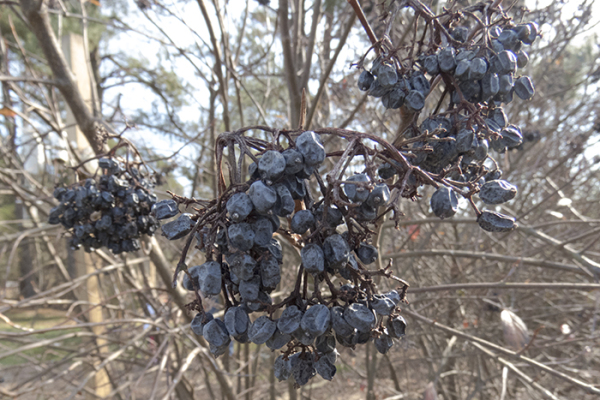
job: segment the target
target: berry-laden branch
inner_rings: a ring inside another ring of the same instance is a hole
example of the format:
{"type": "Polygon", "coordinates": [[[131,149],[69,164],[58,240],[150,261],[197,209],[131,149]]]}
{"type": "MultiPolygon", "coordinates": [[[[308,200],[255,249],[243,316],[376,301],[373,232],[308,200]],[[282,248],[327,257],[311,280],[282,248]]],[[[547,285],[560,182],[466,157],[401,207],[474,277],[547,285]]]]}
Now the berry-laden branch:
{"type": "MultiPolygon", "coordinates": [[[[393,339],[404,336],[405,322],[400,313],[400,302],[406,303],[407,281],[393,275],[391,260],[386,268],[369,269],[378,258],[378,250],[371,241],[385,215],[393,210],[396,223],[402,216],[392,202],[397,203],[404,197],[417,198],[420,187],[430,185],[453,194],[469,198],[480,189],[462,190],[459,182],[448,179],[445,172],[435,173],[413,165],[414,154],[410,147],[397,148],[382,138],[371,134],[344,129],[324,128],[313,131],[280,130],[259,126],[224,133],[218,138],[216,151],[222,190],[219,198],[197,209],[192,232],[189,223],[181,226],[188,238],[179,262],[183,270],[192,238],[197,239],[199,249],[206,253],[207,263],[187,268],[182,285],[187,289],[208,296],[223,295],[226,300],[226,311],[223,321],[202,310],[199,299],[194,303],[199,311],[191,326],[196,334],[203,335],[210,344],[212,353],[219,357],[228,347],[231,339],[268,345],[272,350],[287,349],[275,362],[276,375],[283,380],[292,374],[299,385],[304,385],[316,372],[329,380],[335,372],[335,344],[353,347],[374,340],[378,350],[385,354],[393,344],[393,339]],[[284,238],[301,252],[301,261],[291,293],[279,303],[273,304],[270,294],[280,283],[283,253],[279,238],[284,238]],[[337,136],[347,141],[344,152],[325,153],[322,136],[337,136]],[[240,154],[239,159],[229,160],[230,177],[247,176],[242,183],[226,182],[223,172],[223,154],[240,154]],[[373,280],[373,276],[380,276],[397,289],[381,292],[373,280]],[[272,133],[271,142],[246,136],[251,129],[272,133]],[[335,159],[332,170],[322,179],[322,167],[326,157],[335,159]],[[250,163],[246,174],[241,169],[243,157],[250,163]],[[263,313],[251,322],[252,313],[263,313]],[[335,284],[337,279],[348,283],[335,284]],[[308,184],[314,179],[319,185],[308,184]]],[[[434,136],[432,143],[454,143],[434,136]]],[[[450,212],[454,203],[440,203],[450,212]]],[[[420,136],[426,141],[430,134],[424,132],[420,136]]],[[[189,201],[182,197],[176,197],[179,202],[189,201]]]]}
{"type": "MultiPolygon", "coordinates": [[[[83,247],[87,253],[106,246],[115,254],[140,250],[140,236],[145,235],[152,236],[160,225],[153,210],[158,198],[153,193],[155,182],[154,176],[142,161],[129,160],[130,145],[126,142],[119,142],[120,147],[126,147],[128,151],[125,158],[115,156],[114,148],[105,156],[98,157],[98,171],[91,177],[67,187],[60,186],[55,189],[53,194],[58,204],[49,213],[49,224],[62,224],[72,236],[69,243],[74,250],[83,247]]],[[[161,218],[165,215],[173,216],[179,213],[175,205],[169,212],[160,214],[161,218]]]]}
{"type": "Polygon", "coordinates": [[[501,105],[511,102],[514,94],[526,101],[535,94],[530,78],[516,75],[528,60],[523,48],[537,37],[536,23],[514,24],[495,7],[469,8],[466,13],[447,11],[437,17],[418,0],[408,0],[405,4],[414,11],[411,44],[394,46],[391,36],[377,41],[356,0],[349,0],[371,39],[372,46],[355,65],[362,70],[358,82],[359,89],[382,101],[384,108],[409,110],[410,117],[393,144],[374,134],[337,128],[283,130],[264,126],[252,126],[220,134],[215,143],[218,186],[216,200],[189,199],[172,193],[172,199],[157,202],[144,183],[146,176],[133,167],[129,158],[119,159],[115,153],[120,147],[131,148],[124,138],[100,163],[103,175],[70,189],[58,188],[54,195],[61,204],[51,213],[51,221],[71,229],[75,246],[80,241],[87,250],[106,245],[116,253],[135,249],[134,235],[154,233],[159,221],[178,217],[162,225],[162,234],[171,241],[187,237],[172,279],[176,285],[179,271],[184,271],[182,285],[196,296],[188,308],[198,311],[190,326],[195,334],[204,336],[215,358],[228,351],[231,339],[265,345],[273,350],[287,349],[274,361],[275,376],[281,380],[292,377],[300,387],[317,374],[330,381],[336,373],[336,345],[351,347],[373,341],[377,350],[384,355],[405,332],[406,324],[399,304],[405,303],[409,283],[393,274],[391,260],[386,268],[373,268],[379,256],[375,235],[388,216],[398,226],[403,216],[399,205],[403,198],[418,200],[428,185],[436,189],[430,199],[431,210],[439,218],[451,218],[457,213],[460,196],[471,205],[480,227],[489,232],[509,232],[516,228],[515,218],[492,211],[479,209],[475,198],[488,205],[502,204],[516,197],[517,189],[504,179],[489,149],[502,153],[522,144],[521,128],[509,123],[501,105]],[[276,305],[270,295],[280,284],[284,258],[281,238],[301,255],[292,292],[276,305]],[[225,318],[219,319],[203,309],[202,296],[224,296],[225,318]],[[205,254],[206,263],[188,267],[188,251],[194,246],[205,254]],[[344,148],[326,152],[323,136],[334,136],[346,141],[344,148]],[[198,206],[189,213],[179,214],[179,204],[198,206]],[[269,140],[259,139],[247,133],[255,131],[268,133],[269,140]],[[442,97],[436,99],[435,86],[441,86],[442,97]],[[373,276],[383,277],[380,289],[373,276]],[[378,53],[368,60],[372,48],[378,53]],[[420,114],[433,110],[425,119],[420,114]]]}

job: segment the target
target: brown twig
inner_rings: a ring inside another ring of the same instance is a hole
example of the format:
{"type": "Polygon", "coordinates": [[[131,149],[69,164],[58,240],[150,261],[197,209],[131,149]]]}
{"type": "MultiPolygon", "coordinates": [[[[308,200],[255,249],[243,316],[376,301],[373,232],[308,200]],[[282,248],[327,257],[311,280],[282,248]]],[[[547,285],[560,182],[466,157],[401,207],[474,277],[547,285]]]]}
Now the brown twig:
{"type": "Polygon", "coordinates": [[[372,44],[375,45],[378,41],[378,40],[368,21],[365,16],[361,6],[360,5],[358,0],[346,0],[351,6],[359,19],[372,44]]]}
{"type": "Polygon", "coordinates": [[[582,389],[588,393],[599,395],[600,389],[592,385],[570,376],[530,358],[521,355],[515,352],[485,340],[458,330],[447,326],[413,311],[405,310],[402,312],[411,317],[428,324],[433,327],[494,350],[502,354],[513,357],[528,364],[537,369],[543,371],[568,382],[582,389]]]}

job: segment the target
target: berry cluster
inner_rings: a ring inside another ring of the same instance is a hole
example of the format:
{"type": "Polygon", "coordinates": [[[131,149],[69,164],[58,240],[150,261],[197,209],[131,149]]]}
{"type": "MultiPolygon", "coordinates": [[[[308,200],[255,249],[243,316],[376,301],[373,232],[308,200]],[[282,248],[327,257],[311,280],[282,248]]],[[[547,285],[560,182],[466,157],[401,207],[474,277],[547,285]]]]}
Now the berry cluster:
{"type": "Polygon", "coordinates": [[[374,62],[371,71],[365,69],[360,75],[358,81],[358,86],[360,90],[367,91],[369,96],[380,98],[385,108],[392,109],[398,109],[404,105],[409,109],[416,112],[422,110],[425,104],[425,99],[430,92],[431,86],[429,82],[422,71],[410,71],[409,75],[404,75],[401,70],[397,70],[392,63],[381,58],[377,58],[374,62]]]}
{"type": "MultiPolygon", "coordinates": [[[[480,43],[476,43],[473,38],[469,39],[471,33],[467,27],[457,27],[452,30],[450,40],[442,47],[434,46],[431,54],[424,52],[417,57],[417,62],[407,68],[394,56],[383,54],[375,59],[370,70],[364,69],[358,78],[358,88],[373,97],[380,98],[385,108],[397,109],[404,105],[413,111],[421,111],[432,86],[425,74],[434,79],[439,75],[450,90],[452,104],[458,104],[465,101],[475,104],[486,102],[490,105],[492,114],[495,107],[512,102],[514,94],[524,100],[530,100],[535,92],[531,79],[527,76],[516,76],[518,69],[526,66],[529,60],[527,53],[522,49],[523,45],[532,45],[538,34],[537,24],[532,22],[527,24],[494,26],[487,33],[481,30],[480,43]]],[[[496,124],[489,128],[499,133],[501,127],[496,124]]]]}
{"type": "MultiPolygon", "coordinates": [[[[435,215],[441,218],[451,217],[457,212],[458,204],[457,192],[468,198],[477,193],[484,204],[500,204],[510,200],[516,195],[516,187],[500,178],[502,174],[489,154],[489,148],[499,152],[520,148],[524,140],[520,127],[510,124],[502,106],[512,101],[514,95],[524,100],[530,100],[536,92],[529,76],[518,76],[517,71],[527,65],[529,58],[522,46],[532,44],[538,35],[538,27],[534,22],[515,25],[505,19],[500,20],[484,29],[479,25],[471,30],[464,26],[450,27],[454,22],[439,28],[439,35],[432,35],[426,50],[411,58],[401,59],[398,50],[382,44],[370,70],[364,69],[358,78],[358,87],[370,95],[381,99],[384,106],[391,109],[405,108],[413,119],[401,138],[395,143],[399,149],[412,155],[412,164],[445,180],[431,198],[431,206],[435,215]],[[432,92],[432,88],[440,83],[445,86],[434,113],[417,125],[418,115],[424,108],[426,99],[432,92]],[[447,111],[438,111],[447,99],[447,111]],[[488,159],[492,161],[493,170],[485,164],[488,159]]],[[[511,217],[491,211],[477,211],[479,224],[482,229],[492,232],[505,232],[515,228],[515,220],[511,217]]],[[[398,171],[389,163],[381,166],[379,175],[384,179],[389,179],[398,171]]],[[[364,57],[358,65],[364,67],[364,57]]]]}
{"type": "Polygon", "coordinates": [[[379,212],[390,200],[390,188],[379,180],[374,182],[366,173],[352,175],[342,183],[342,202],[332,203],[331,189],[318,201],[313,200],[308,181],[325,159],[326,154],[319,135],[311,131],[304,131],[287,148],[265,150],[249,168],[250,178],[245,184],[231,186],[221,199],[223,210],[213,221],[210,227],[204,225],[196,234],[198,246],[206,252],[208,262],[188,268],[183,280],[183,288],[214,297],[223,291],[228,307],[222,321],[201,309],[190,324],[193,332],[204,337],[210,345],[210,350],[216,357],[228,350],[232,338],[241,343],[265,344],[273,350],[285,349],[275,362],[275,374],[281,380],[293,376],[297,385],[304,385],[317,373],[330,381],[336,373],[336,344],[351,347],[373,340],[378,351],[385,354],[393,344],[393,339],[404,336],[406,324],[397,307],[405,295],[404,290],[392,290],[379,295],[366,268],[378,259],[378,249],[369,243],[371,231],[366,226],[376,221],[379,212]],[[269,294],[280,284],[283,256],[281,244],[273,236],[276,231],[300,250],[301,263],[295,288],[289,296],[278,304],[274,304],[269,294]],[[349,282],[342,285],[332,283],[336,278],[349,282]],[[249,314],[265,312],[252,321],[249,314]]]}
{"type": "Polygon", "coordinates": [[[60,203],[49,212],[49,224],[61,224],[71,233],[70,246],[74,249],[78,249],[82,246],[87,253],[102,247],[107,247],[115,254],[140,250],[139,238],[142,234],[153,235],[159,225],[156,219],[149,214],[157,199],[152,192],[154,185],[153,180],[134,166],[125,165],[112,158],[102,158],[97,161],[103,173],[98,179],[88,179],[71,187],[57,187],[52,195],[60,203]]]}

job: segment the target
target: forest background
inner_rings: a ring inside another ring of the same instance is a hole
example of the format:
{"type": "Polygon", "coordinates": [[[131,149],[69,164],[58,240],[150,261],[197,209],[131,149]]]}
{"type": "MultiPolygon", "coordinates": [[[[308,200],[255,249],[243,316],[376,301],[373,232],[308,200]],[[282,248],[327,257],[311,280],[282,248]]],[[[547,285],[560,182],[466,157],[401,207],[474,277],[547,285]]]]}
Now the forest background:
{"type": "MultiPolygon", "coordinates": [[[[46,223],[55,184],[74,180],[72,166],[89,156],[94,144],[69,141],[66,132],[77,127],[88,139],[97,127],[89,121],[99,118],[137,145],[146,161],[164,178],[156,190],[160,198],[169,198],[167,190],[189,197],[213,199],[218,185],[213,148],[218,134],[254,124],[283,128],[295,127],[300,117],[302,88],[307,88],[307,126],[346,128],[375,134],[392,141],[401,125],[400,115],[357,89],[358,70],[351,67],[371,45],[351,6],[343,0],[281,0],[272,2],[208,0],[163,2],[159,0],[120,1],[8,0],[0,3],[0,80],[2,87],[0,138],[0,267],[0,395],[18,399],[129,398],[226,399],[278,398],[419,399],[560,398],[592,399],[600,383],[600,288],[598,281],[600,254],[600,154],[598,5],[593,2],[499,2],[516,21],[538,21],[543,36],[529,50],[530,64],[524,69],[536,84],[536,96],[529,102],[516,101],[505,108],[512,122],[524,127],[525,144],[497,157],[505,177],[519,188],[518,197],[500,208],[516,218],[520,227],[508,235],[482,232],[465,203],[455,218],[440,220],[428,208],[432,188],[423,189],[419,201],[402,200],[403,218],[397,231],[391,222],[383,225],[379,241],[381,260],[393,259],[394,274],[408,281],[407,335],[384,357],[369,344],[355,350],[340,349],[338,372],[332,383],[317,378],[301,389],[275,379],[271,367],[277,354],[262,346],[236,344],[231,353],[214,360],[203,341],[189,330],[191,295],[169,284],[184,242],[152,239],[136,254],[116,257],[104,249],[89,256],[70,250],[61,229],[46,223]],[[64,98],[64,81],[51,56],[72,33],[82,36],[84,70],[90,76],[88,112],[73,101],[83,89],[71,86],[73,97],[64,98]],[[521,356],[504,341],[499,311],[508,308],[524,321],[535,339],[521,356]],[[51,29],[58,41],[39,40],[51,29]]],[[[362,1],[363,10],[377,37],[382,35],[396,2],[362,1]]],[[[412,13],[399,10],[389,34],[396,44],[410,39],[414,23],[412,13]]],[[[294,268],[284,269],[282,283],[274,295],[285,297],[293,284],[294,268]]],[[[435,13],[467,6],[467,2],[433,2],[426,5],[435,13]]],[[[328,151],[341,150],[341,140],[325,142],[328,151]]],[[[189,263],[202,263],[202,253],[192,250],[189,263]]],[[[298,263],[291,254],[283,266],[298,263]]],[[[218,299],[212,299],[216,312],[221,308],[218,299]]]]}

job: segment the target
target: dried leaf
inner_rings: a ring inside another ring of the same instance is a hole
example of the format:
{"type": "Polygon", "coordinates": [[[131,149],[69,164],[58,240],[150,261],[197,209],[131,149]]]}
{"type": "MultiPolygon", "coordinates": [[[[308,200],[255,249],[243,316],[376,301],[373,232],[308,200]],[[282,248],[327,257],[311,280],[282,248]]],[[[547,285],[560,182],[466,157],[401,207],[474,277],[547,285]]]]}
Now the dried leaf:
{"type": "Polygon", "coordinates": [[[504,341],[509,347],[516,351],[521,350],[529,342],[529,335],[527,329],[527,327],[520,317],[519,317],[514,313],[508,310],[503,310],[501,313],[501,322],[503,330],[504,341]]]}
{"type": "Polygon", "coordinates": [[[3,115],[9,117],[15,117],[17,114],[13,111],[5,107],[4,107],[0,109],[0,115],[3,115]]]}

